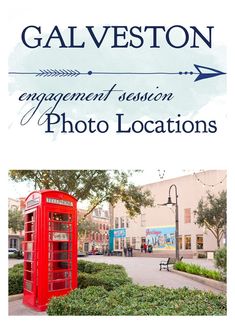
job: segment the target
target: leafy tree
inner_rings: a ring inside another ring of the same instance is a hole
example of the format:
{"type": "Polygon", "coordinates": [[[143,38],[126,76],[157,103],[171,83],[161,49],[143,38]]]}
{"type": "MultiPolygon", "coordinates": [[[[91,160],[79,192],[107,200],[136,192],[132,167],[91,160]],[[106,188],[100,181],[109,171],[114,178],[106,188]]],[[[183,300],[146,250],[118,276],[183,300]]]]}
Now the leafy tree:
{"type": "Polygon", "coordinates": [[[79,235],[82,237],[83,236],[85,236],[93,232],[99,232],[98,225],[93,222],[89,221],[88,220],[84,218],[80,218],[78,222],[79,235]]]}
{"type": "Polygon", "coordinates": [[[217,247],[220,248],[220,242],[222,237],[225,232],[226,226],[227,204],[227,195],[226,191],[222,191],[217,197],[213,194],[207,193],[207,198],[205,202],[202,198],[199,202],[197,209],[194,213],[198,216],[195,223],[199,225],[199,227],[204,227],[208,229],[212,233],[216,239],[217,243],[217,247]]]}
{"type": "Polygon", "coordinates": [[[22,213],[19,209],[9,209],[8,212],[8,228],[11,229],[15,233],[18,231],[22,231],[24,228],[23,214],[22,213]]]}
{"type": "Polygon", "coordinates": [[[227,250],[226,245],[225,247],[218,249],[215,253],[215,264],[217,268],[218,268],[225,279],[226,279],[227,275],[227,250]]]}
{"type": "Polygon", "coordinates": [[[35,189],[53,189],[67,192],[76,197],[80,201],[89,200],[90,205],[86,214],[85,217],[99,205],[104,202],[109,202],[113,207],[119,201],[123,202],[130,217],[133,217],[141,213],[141,207],[153,206],[153,199],[149,191],[144,191],[140,188],[130,183],[129,179],[133,172],[139,172],[137,171],[128,171],[126,172],[118,170],[11,170],[9,173],[10,179],[16,182],[29,181],[34,183],[35,189]]]}

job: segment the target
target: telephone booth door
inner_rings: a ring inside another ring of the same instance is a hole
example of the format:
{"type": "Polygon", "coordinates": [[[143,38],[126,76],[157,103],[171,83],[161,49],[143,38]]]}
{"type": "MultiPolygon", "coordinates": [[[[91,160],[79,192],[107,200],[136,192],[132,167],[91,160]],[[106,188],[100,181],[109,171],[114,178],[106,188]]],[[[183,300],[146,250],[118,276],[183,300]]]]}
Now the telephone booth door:
{"type": "Polygon", "coordinates": [[[58,212],[57,208],[48,207],[47,211],[48,219],[48,288],[49,296],[56,295],[58,291],[65,290],[70,290],[73,288],[77,287],[77,282],[73,282],[74,280],[72,273],[73,269],[77,268],[77,257],[75,260],[73,257],[73,253],[74,249],[77,250],[75,245],[78,243],[73,240],[73,235],[76,235],[73,232],[73,220],[74,214],[70,211],[64,210],[62,209],[58,212]]]}

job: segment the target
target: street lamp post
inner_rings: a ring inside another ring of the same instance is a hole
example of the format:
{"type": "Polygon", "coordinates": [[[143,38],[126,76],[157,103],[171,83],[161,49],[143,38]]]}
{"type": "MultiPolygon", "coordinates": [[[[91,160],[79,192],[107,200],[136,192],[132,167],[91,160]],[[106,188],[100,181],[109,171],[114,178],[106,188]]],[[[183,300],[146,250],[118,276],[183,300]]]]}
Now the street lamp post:
{"type": "Polygon", "coordinates": [[[178,238],[179,234],[179,223],[178,206],[178,195],[177,188],[175,184],[172,184],[169,188],[168,199],[167,203],[163,204],[160,205],[165,206],[175,206],[175,237],[176,255],[176,260],[179,260],[179,242],[178,238]],[[171,195],[171,190],[174,186],[175,192],[175,202],[172,202],[171,195]]]}

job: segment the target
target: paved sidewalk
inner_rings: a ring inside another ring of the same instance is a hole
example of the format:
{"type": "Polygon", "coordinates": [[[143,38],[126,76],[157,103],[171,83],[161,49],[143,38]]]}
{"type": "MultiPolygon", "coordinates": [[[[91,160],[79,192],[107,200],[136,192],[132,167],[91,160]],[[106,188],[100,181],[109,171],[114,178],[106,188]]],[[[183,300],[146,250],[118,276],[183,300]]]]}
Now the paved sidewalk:
{"type": "Polygon", "coordinates": [[[18,264],[23,263],[23,259],[8,259],[8,268],[12,268],[14,265],[18,264]]]}
{"type": "MultiPolygon", "coordinates": [[[[159,258],[153,258],[131,257],[118,257],[94,256],[90,256],[84,259],[86,260],[96,262],[103,262],[111,264],[119,264],[124,266],[128,274],[133,280],[133,282],[139,284],[148,286],[153,285],[162,285],[169,288],[176,288],[187,287],[191,289],[198,289],[206,291],[212,291],[219,294],[218,290],[177,274],[170,271],[165,270],[159,271],[159,265],[160,261],[165,259],[159,258]]],[[[204,267],[212,269],[214,268],[213,261],[209,260],[199,259],[184,259],[184,262],[193,263],[198,264],[204,267]]]]}
{"type": "Polygon", "coordinates": [[[22,299],[18,299],[18,300],[11,301],[9,302],[8,315],[13,316],[45,316],[47,315],[46,312],[38,312],[24,305],[23,306],[22,299]]]}
{"type": "MultiPolygon", "coordinates": [[[[205,291],[211,291],[215,293],[220,293],[220,291],[188,278],[182,276],[176,273],[166,271],[166,270],[159,271],[159,264],[162,258],[153,258],[131,257],[121,257],[95,256],[89,256],[81,259],[94,262],[104,262],[110,264],[119,264],[124,266],[128,274],[133,280],[133,282],[139,284],[147,286],[156,285],[162,285],[169,288],[176,288],[187,287],[191,289],[199,289],[205,291]]],[[[31,309],[27,307],[22,304],[22,299],[11,301],[9,303],[9,315],[14,316],[14,315],[43,316],[47,315],[46,312],[38,312],[31,309]]],[[[214,265],[213,261],[209,260],[201,259],[184,259],[184,263],[185,262],[197,264],[210,269],[214,269],[214,265]]],[[[9,267],[11,267],[16,263],[22,262],[22,260],[12,260],[9,263],[9,267]]]]}

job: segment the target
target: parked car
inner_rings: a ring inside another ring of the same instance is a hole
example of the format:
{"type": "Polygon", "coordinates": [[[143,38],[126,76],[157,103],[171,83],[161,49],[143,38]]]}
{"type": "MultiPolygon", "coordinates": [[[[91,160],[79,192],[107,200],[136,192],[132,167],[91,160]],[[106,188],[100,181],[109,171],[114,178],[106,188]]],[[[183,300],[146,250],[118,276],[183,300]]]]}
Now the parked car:
{"type": "Polygon", "coordinates": [[[86,252],[80,251],[78,251],[78,257],[83,257],[87,256],[86,252]]]}
{"type": "Polygon", "coordinates": [[[19,253],[17,252],[19,251],[15,248],[9,248],[8,251],[8,255],[11,255],[19,253]]]}

